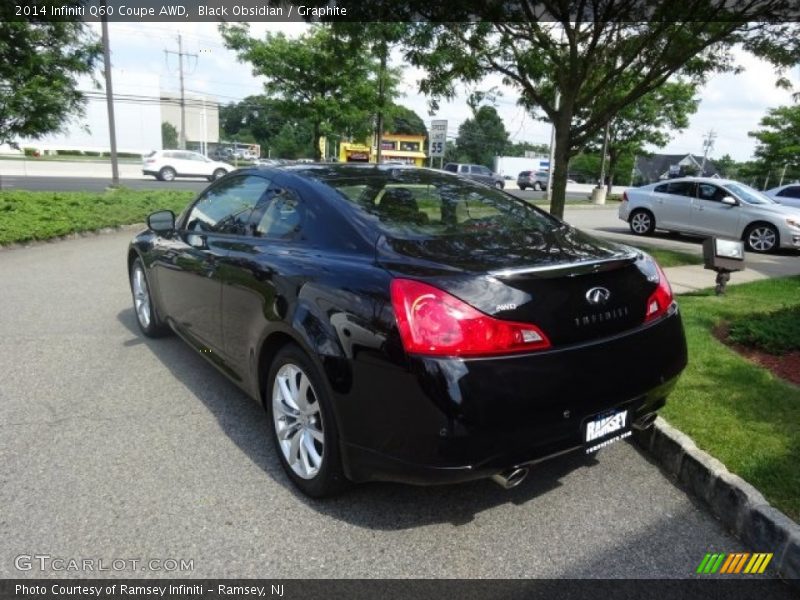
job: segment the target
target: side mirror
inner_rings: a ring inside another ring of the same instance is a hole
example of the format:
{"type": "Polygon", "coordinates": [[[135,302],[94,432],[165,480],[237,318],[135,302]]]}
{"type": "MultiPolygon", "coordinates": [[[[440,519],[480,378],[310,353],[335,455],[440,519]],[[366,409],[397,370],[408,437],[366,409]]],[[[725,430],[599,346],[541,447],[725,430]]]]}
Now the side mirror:
{"type": "Polygon", "coordinates": [[[738,205],[738,201],[733,197],[729,195],[728,196],[724,196],[721,200],[722,203],[727,205],[734,206],[738,205]]]}
{"type": "Polygon", "coordinates": [[[157,233],[168,233],[175,230],[175,214],[170,210],[165,210],[152,213],[147,218],[147,225],[149,229],[157,233]]]}

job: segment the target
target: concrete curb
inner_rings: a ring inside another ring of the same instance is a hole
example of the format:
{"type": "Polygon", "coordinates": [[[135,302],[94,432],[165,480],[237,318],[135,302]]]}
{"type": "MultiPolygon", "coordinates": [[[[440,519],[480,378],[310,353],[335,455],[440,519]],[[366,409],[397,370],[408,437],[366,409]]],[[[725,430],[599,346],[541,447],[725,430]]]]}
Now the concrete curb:
{"type": "Polygon", "coordinates": [[[773,564],[779,576],[796,589],[800,589],[800,525],[770,505],[760,492],[740,477],[729,472],[722,463],[697,447],[693,440],[659,417],[653,427],[645,431],[634,431],[634,440],[658,461],[665,472],[709,508],[716,518],[730,531],[748,546],[759,552],[774,552],[773,564]]]}
{"type": "Polygon", "coordinates": [[[86,238],[95,237],[108,234],[124,232],[134,232],[142,230],[147,226],[143,223],[135,223],[111,227],[107,227],[94,230],[81,231],[42,240],[32,240],[24,242],[15,242],[7,244],[0,244],[0,252],[18,250],[47,245],[59,242],[86,238]]]}

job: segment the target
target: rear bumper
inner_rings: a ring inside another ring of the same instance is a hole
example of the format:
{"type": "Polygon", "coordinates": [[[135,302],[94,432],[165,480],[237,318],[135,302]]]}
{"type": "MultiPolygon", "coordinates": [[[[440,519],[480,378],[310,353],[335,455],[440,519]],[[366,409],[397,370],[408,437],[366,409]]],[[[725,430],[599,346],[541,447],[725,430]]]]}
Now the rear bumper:
{"type": "Polygon", "coordinates": [[[386,480],[417,484],[449,483],[484,478],[514,466],[530,464],[583,447],[583,430],[587,420],[610,409],[627,408],[631,425],[647,426],[674,386],[688,359],[680,315],[675,312],[650,325],[612,338],[529,355],[470,360],[411,357],[406,369],[386,364],[355,365],[352,392],[336,401],[343,441],[342,450],[346,475],[354,481],[386,480]]]}

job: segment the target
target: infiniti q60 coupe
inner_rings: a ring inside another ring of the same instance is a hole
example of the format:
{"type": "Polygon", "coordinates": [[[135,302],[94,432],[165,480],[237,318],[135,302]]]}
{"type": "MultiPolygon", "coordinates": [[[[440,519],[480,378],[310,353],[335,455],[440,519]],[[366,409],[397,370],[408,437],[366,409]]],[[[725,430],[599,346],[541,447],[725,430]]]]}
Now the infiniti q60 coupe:
{"type": "Polygon", "coordinates": [[[166,210],[148,216],[148,228],[132,240],[127,259],[135,313],[143,334],[152,338],[173,330],[266,409],[276,451],[289,477],[304,493],[317,497],[333,494],[348,483],[380,480],[424,484],[491,478],[507,488],[520,482],[536,462],[574,450],[592,452],[651,424],[688,360],[682,322],[664,273],[650,256],[633,248],[593,238],[526,202],[495,188],[439,171],[398,166],[308,164],[277,168],[253,168],[232,172],[210,185],[178,217],[166,210]]]}

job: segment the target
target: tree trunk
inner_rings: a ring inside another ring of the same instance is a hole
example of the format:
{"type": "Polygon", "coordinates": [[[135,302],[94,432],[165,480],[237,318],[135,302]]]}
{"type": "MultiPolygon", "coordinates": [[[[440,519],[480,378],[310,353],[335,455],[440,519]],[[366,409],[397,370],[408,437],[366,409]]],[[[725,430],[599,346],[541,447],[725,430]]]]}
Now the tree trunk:
{"type": "Polygon", "coordinates": [[[617,158],[613,153],[609,153],[609,162],[608,164],[609,168],[607,177],[608,181],[607,186],[607,197],[611,196],[613,187],[614,174],[617,162],[617,158]]]}
{"type": "Polygon", "coordinates": [[[570,155],[570,135],[571,115],[560,114],[555,122],[555,140],[554,163],[551,167],[551,182],[552,189],[551,196],[550,213],[559,218],[563,218],[566,198],[566,187],[568,176],[568,167],[570,155]]]}

